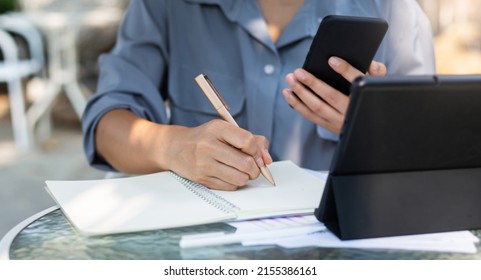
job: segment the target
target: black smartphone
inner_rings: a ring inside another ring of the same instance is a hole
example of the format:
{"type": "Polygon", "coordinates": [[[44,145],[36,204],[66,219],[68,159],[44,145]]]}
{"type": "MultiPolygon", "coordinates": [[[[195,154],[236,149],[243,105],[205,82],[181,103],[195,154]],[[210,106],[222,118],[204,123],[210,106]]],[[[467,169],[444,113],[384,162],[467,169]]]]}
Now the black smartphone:
{"type": "Polygon", "coordinates": [[[383,19],[377,18],[331,15],[324,18],[320,24],[304,63],[303,68],[336,89],[349,96],[350,88],[350,83],[328,65],[328,59],[332,56],[336,56],[345,60],[361,72],[366,73],[388,29],[388,23],[383,19]]]}

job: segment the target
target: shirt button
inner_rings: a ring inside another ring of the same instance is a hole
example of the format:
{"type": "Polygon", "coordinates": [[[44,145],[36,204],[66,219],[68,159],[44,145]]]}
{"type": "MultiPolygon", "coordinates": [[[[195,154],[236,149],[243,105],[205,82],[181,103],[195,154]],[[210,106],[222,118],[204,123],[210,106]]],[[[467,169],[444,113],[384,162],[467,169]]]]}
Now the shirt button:
{"type": "Polygon", "coordinates": [[[275,68],[272,64],[268,64],[264,66],[264,70],[265,74],[270,75],[274,73],[275,69],[275,68]]]}

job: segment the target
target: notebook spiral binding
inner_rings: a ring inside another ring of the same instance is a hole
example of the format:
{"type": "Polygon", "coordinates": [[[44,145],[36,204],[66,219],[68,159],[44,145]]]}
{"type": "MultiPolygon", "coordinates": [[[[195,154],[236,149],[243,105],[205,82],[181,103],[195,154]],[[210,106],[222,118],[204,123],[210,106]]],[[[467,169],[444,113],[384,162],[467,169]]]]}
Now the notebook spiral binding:
{"type": "Polygon", "coordinates": [[[196,195],[211,205],[220,210],[226,213],[238,212],[240,209],[239,207],[220,196],[214,193],[206,187],[190,180],[182,177],[174,172],[170,171],[170,174],[179,181],[179,182],[196,195]]]}

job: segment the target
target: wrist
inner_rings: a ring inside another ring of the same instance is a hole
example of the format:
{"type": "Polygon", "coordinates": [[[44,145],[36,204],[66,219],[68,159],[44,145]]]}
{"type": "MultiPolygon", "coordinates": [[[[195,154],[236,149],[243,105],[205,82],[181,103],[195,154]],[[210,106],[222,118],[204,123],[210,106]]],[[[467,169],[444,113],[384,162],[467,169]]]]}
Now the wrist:
{"type": "Polygon", "coordinates": [[[173,125],[161,125],[155,124],[157,127],[155,131],[155,135],[151,137],[152,141],[151,146],[153,147],[149,150],[154,151],[148,156],[152,157],[153,164],[154,164],[161,170],[175,170],[175,164],[179,159],[179,157],[182,151],[182,130],[186,129],[186,127],[179,126],[173,125]]]}

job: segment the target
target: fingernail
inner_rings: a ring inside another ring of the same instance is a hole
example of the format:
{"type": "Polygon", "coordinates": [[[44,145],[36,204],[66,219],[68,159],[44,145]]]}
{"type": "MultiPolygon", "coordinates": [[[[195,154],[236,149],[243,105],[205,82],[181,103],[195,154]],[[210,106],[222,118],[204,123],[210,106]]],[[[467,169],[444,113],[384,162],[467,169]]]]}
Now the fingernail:
{"type": "Polygon", "coordinates": [[[334,67],[335,68],[339,67],[341,63],[341,60],[336,57],[330,57],[328,61],[330,66],[334,67]]]}
{"type": "Polygon", "coordinates": [[[296,77],[300,80],[305,80],[306,76],[303,70],[299,69],[298,68],[295,72],[296,77]]]}
{"type": "Polygon", "coordinates": [[[263,157],[259,157],[256,161],[257,165],[260,167],[266,166],[265,165],[265,164],[262,158],[263,157]]]}
{"type": "Polygon", "coordinates": [[[378,72],[379,66],[380,65],[376,62],[373,62],[372,65],[372,69],[374,72],[378,72]]]}
{"type": "Polygon", "coordinates": [[[270,154],[267,149],[264,149],[263,152],[264,157],[267,157],[268,158],[270,162],[272,162],[272,158],[270,154]]]}

